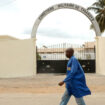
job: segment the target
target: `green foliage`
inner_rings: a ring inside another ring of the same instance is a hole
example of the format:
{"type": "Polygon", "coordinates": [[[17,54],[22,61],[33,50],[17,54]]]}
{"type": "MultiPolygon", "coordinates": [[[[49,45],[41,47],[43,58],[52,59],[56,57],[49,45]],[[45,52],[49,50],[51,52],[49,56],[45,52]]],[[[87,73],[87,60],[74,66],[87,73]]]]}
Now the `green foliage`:
{"type": "MultiPolygon", "coordinates": [[[[95,17],[99,25],[101,33],[103,33],[105,30],[105,0],[99,0],[96,2],[91,6],[86,9],[91,10],[92,10],[96,13],[96,17],[95,17]]],[[[90,28],[93,29],[93,28],[92,24],[90,28]]]]}
{"type": "Polygon", "coordinates": [[[38,53],[37,51],[37,60],[41,60],[41,57],[38,53]]]}

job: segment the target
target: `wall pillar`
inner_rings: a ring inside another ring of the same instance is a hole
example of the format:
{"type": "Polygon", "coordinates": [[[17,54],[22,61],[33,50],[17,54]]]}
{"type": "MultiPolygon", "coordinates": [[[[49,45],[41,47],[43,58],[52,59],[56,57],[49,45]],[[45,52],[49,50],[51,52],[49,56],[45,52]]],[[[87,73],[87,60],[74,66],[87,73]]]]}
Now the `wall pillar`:
{"type": "Polygon", "coordinates": [[[99,74],[105,75],[105,37],[97,36],[96,39],[96,73],[99,74]]]}

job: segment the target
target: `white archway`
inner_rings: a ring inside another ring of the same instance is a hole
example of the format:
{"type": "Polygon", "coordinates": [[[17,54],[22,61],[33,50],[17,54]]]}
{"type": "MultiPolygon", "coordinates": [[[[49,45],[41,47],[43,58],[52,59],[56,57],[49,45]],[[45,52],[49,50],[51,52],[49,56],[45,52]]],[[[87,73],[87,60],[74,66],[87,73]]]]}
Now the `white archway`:
{"type": "Polygon", "coordinates": [[[72,9],[76,10],[80,12],[86,16],[87,16],[87,17],[91,22],[93,25],[95,30],[96,36],[100,36],[101,34],[100,33],[100,29],[98,24],[96,20],[92,15],[89,11],[88,13],[88,10],[81,6],[71,3],[59,3],[61,4],[57,4],[50,7],[41,13],[40,15],[35,22],[32,30],[31,37],[32,38],[36,38],[36,35],[38,27],[41,22],[45,16],[54,11],[60,9],[72,9]]]}
{"type": "MultiPolygon", "coordinates": [[[[76,4],[70,3],[59,3],[61,4],[57,4],[52,6],[48,8],[40,14],[40,15],[36,20],[33,27],[31,35],[31,38],[35,38],[36,40],[36,35],[38,27],[41,22],[44,18],[46,16],[50,13],[57,10],[62,9],[73,9],[78,11],[85,15],[91,22],[94,28],[96,35],[97,36],[101,36],[100,29],[98,24],[96,20],[93,16],[88,10],[83,7],[76,4]]],[[[96,46],[96,72],[99,71],[97,69],[100,67],[98,66],[97,65],[99,65],[98,59],[99,59],[98,43],[98,42],[97,40],[96,46]]],[[[35,63],[36,61],[36,55],[35,57],[35,63]]],[[[35,65],[36,67],[36,71],[37,69],[37,65],[35,65]]],[[[35,53],[36,51],[36,46],[35,48],[35,53]]],[[[36,45],[36,42],[35,43],[36,45]]]]}

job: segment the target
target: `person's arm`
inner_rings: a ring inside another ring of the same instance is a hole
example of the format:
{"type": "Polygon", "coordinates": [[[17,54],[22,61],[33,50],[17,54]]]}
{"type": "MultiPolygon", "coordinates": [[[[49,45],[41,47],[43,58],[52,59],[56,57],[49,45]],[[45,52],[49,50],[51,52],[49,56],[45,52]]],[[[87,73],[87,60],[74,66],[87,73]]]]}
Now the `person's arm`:
{"type": "Polygon", "coordinates": [[[77,60],[73,58],[72,61],[71,71],[64,80],[63,82],[66,82],[73,78],[74,74],[77,72],[78,66],[78,61],[77,60]]]}

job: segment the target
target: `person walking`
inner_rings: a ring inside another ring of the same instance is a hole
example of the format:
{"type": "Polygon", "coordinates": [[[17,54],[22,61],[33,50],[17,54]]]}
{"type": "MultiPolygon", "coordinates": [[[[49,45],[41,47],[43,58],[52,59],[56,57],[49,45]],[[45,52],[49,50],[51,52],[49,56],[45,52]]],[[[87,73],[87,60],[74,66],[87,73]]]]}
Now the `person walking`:
{"type": "Polygon", "coordinates": [[[69,101],[72,95],[74,96],[76,101],[77,105],[86,105],[84,100],[83,97],[83,96],[90,95],[91,95],[91,91],[90,90],[86,84],[86,81],[84,72],[79,62],[74,55],[74,49],[72,48],[68,48],[66,51],[66,57],[70,59],[69,60],[67,66],[67,74],[66,78],[62,81],[58,83],[59,86],[63,86],[64,84],[66,85],[66,89],[64,94],[61,100],[60,105],[67,105],[67,104],[69,101]]]}

